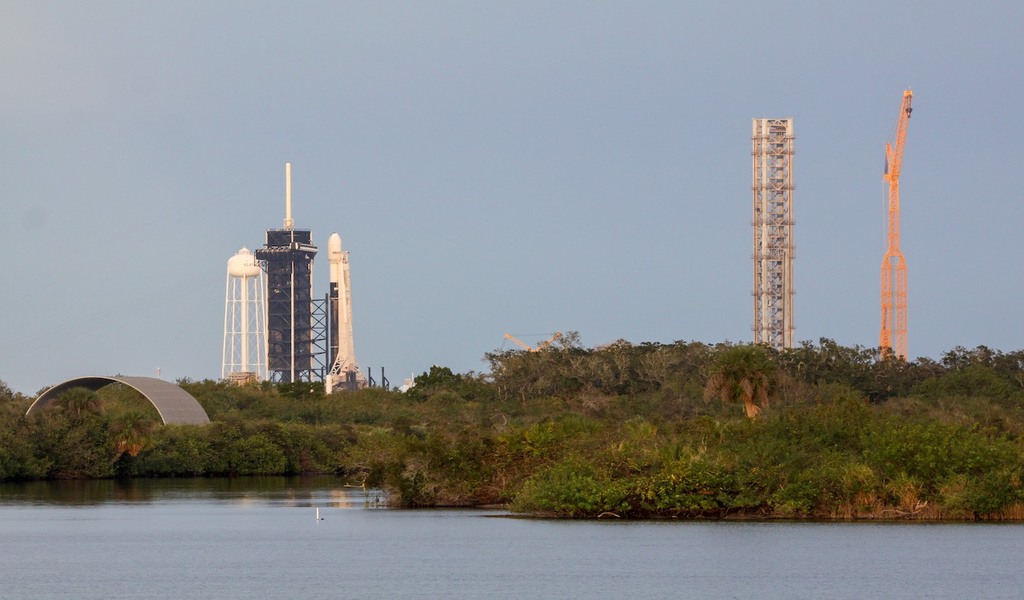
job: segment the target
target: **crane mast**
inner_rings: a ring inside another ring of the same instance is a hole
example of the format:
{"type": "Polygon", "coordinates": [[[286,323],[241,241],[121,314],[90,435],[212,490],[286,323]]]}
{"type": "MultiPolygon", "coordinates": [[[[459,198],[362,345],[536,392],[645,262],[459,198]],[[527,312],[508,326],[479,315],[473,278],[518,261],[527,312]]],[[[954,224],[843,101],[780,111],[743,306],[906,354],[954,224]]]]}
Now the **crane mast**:
{"type": "Polygon", "coordinates": [[[883,354],[888,355],[894,352],[898,358],[907,358],[907,268],[900,246],[900,221],[899,180],[907,129],[912,110],[912,93],[910,89],[904,91],[894,144],[886,142],[886,160],[883,178],[888,184],[888,246],[881,265],[881,322],[879,345],[883,354]]]}

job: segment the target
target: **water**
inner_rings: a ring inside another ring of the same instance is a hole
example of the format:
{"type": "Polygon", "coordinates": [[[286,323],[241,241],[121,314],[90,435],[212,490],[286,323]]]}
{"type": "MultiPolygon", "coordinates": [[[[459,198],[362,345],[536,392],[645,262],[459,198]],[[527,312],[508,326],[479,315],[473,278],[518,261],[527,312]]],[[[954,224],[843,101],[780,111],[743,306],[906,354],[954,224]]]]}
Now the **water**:
{"type": "Polygon", "coordinates": [[[181,598],[257,599],[268,598],[641,598],[1020,598],[1024,577],[1020,573],[1024,529],[1021,525],[941,524],[563,521],[511,518],[501,511],[473,510],[397,511],[377,508],[361,490],[336,488],[333,479],[302,480],[272,479],[62,483],[0,486],[0,598],[122,598],[126,599],[181,598]],[[314,520],[317,506],[323,521],[314,520]]]}

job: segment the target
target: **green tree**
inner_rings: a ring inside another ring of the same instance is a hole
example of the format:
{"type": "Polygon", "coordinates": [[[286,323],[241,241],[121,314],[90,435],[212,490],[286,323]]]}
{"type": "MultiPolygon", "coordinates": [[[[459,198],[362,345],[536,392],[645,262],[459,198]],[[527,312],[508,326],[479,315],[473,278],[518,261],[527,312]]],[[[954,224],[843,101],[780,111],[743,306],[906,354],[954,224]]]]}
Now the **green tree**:
{"type": "Polygon", "coordinates": [[[450,368],[434,365],[428,371],[414,378],[415,385],[406,392],[406,398],[418,401],[437,400],[450,404],[452,400],[485,400],[493,397],[493,389],[489,382],[483,377],[471,372],[464,374],[456,374],[450,368]]]}
{"type": "Polygon", "coordinates": [[[110,431],[112,435],[116,453],[112,462],[116,462],[125,453],[132,457],[136,457],[144,450],[152,445],[149,435],[157,424],[146,416],[136,413],[131,413],[110,425],[110,431]]]}
{"type": "Polygon", "coordinates": [[[279,474],[284,472],[287,464],[287,459],[282,449],[277,445],[264,432],[235,440],[227,448],[228,455],[229,475],[260,475],[279,474]]]}
{"type": "Polygon", "coordinates": [[[4,403],[12,401],[15,399],[15,394],[4,380],[0,379],[0,403],[4,403]]]}
{"type": "Polygon", "coordinates": [[[95,415],[99,413],[100,409],[100,401],[95,391],[86,388],[76,387],[68,390],[61,394],[56,403],[71,418],[77,421],[80,421],[89,415],[95,415]]]}
{"type": "Polygon", "coordinates": [[[777,369],[764,348],[753,345],[743,345],[729,348],[719,353],[712,364],[705,389],[705,398],[716,398],[728,403],[742,402],[748,418],[755,418],[768,403],[777,383],[777,369]]]}

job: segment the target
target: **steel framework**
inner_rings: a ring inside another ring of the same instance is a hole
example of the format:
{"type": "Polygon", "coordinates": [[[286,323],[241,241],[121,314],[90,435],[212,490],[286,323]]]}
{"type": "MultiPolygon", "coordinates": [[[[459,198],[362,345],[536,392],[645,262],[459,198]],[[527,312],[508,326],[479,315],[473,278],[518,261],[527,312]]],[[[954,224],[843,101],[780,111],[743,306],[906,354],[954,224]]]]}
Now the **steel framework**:
{"type": "Polygon", "coordinates": [[[754,317],[753,321],[754,343],[765,344],[777,349],[792,347],[794,334],[793,311],[794,284],[793,267],[795,248],[793,237],[793,118],[777,119],[753,119],[752,140],[753,172],[753,277],[754,317]]]}
{"type": "Polygon", "coordinates": [[[163,424],[205,425],[210,422],[208,415],[196,399],[179,386],[156,378],[118,375],[116,376],[88,376],[71,379],[51,387],[39,396],[28,409],[26,415],[39,412],[56,400],[65,392],[71,389],[81,387],[96,391],[110,384],[117,383],[133,388],[149,401],[158,412],[163,424]]]}
{"type": "Polygon", "coordinates": [[[327,361],[329,349],[329,300],[325,297],[320,299],[312,299],[312,361],[313,367],[312,380],[324,381],[330,365],[327,361]]]}
{"type": "Polygon", "coordinates": [[[268,351],[267,364],[271,381],[283,382],[312,381],[314,376],[314,332],[312,320],[312,267],[317,248],[311,242],[311,233],[307,230],[282,229],[266,231],[266,246],[255,251],[255,258],[260,261],[267,275],[267,337],[268,351]]]}
{"type": "Polygon", "coordinates": [[[894,353],[901,358],[907,358],[907,267],[900,245],[900,211],[899,184],[905,140],[912,109],[912,92],[908,89],[903,94],[895,141],[886,143],[886,159],[883,177],[888,186],[888,223],[887,250],[881,263],[881,320],[879,344],[882,353],[894,353]]]}

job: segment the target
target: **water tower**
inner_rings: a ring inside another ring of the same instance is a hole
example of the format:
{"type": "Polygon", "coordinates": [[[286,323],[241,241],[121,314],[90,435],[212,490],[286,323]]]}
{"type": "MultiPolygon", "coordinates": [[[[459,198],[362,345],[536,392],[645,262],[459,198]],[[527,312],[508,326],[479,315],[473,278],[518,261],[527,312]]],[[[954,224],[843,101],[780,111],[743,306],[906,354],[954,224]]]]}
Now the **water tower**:
{"type": "Polygon", "coordinates": [[[239,382],[267,379],[266,307],[263,272],[251,251],[244,247],[227,261],[223,355],[221,378],[239,382]]]}

